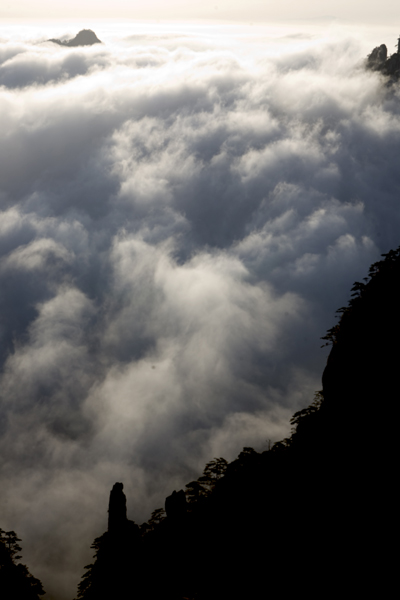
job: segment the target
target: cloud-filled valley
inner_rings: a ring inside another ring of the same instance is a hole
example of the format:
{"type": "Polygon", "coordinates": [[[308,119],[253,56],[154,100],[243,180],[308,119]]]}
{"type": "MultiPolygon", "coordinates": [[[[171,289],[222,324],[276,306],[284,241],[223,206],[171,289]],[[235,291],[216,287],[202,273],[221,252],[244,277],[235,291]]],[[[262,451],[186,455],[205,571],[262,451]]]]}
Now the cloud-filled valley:
{"type": "Polygon", "coordinates": [[[0,118],[3,142],[0,151],[0,220],[1,386],[0,431],[3,528],[15,529],[24,541],[24,557],[52,598],[72,598],[93,538],[105,529],[108,492],[115,481],[124,481],[130,518],[144,521],[173,489],[180,489],[216,455],[232,460],[244,446],[265,447],[267,438],[276,441],[288,435],[290,414],[308,404],[319,388],[327,353],[319,339],[334,322],[334,311],[347,302],[352,282],[365,276],[371,263],[400,243],[399,191],[400,107],[398,87],[387,87],[379,74],[364,70],[365,44],[347,35],[318,40],[316,35],[282,38],[278,51],[270,52],[271,40],[260,37],[254,45],[238,33],[221,36],[204,28],[189,33],[160,31],[135,36],[95,31],[105,43],[89,48],[63,48],[40,39],[14,39],[12,28],[0,32],[0,118]]]}

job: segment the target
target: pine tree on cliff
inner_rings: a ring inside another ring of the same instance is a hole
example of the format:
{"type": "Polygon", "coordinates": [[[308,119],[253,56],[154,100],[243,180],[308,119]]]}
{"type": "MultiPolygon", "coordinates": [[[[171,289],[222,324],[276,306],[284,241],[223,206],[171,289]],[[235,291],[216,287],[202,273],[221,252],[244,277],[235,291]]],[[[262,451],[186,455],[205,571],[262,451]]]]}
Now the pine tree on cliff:
{"type": "Polygon", "coordinates": [[[32,576],[27,567],[19,562],[21,558],[21,548],[19,545],[20,540],[13,530],[6,532],[0,529],[0,598],[7,600],[39,600],[39,596],[45,593],[39,580],[32,576]]]}

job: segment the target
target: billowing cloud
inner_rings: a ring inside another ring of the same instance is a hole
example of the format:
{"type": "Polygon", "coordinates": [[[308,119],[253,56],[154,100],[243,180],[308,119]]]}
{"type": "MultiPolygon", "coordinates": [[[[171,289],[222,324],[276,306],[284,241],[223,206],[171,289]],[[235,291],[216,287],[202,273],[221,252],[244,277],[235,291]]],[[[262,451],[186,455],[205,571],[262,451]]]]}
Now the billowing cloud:
{"type": "Polygon", "coordinates": [[[291,412],[308,404],[319,387],[327,350],[320,350],[320,338],[334,322],[334,311],[347,302],[352,282],[366,275],[369,264],[400,241],[398,156],[400,148],[400,106],[397,86],[386,87],[378,74],[363,70],[364,44],[349,37],[316,38],[315,33],[270,40],[233,34],[217,38],[212,30],[198,28],[196,32],[145,32],[133,35],[96,31],[105,44],[89,48],[62,48],[46,42],[45,34],[29,41],[3,33],[0,51],[0,118],[3,143],[0,150],[0,213],[1,393],[0,430],[3,528],[15,529],[24,540],[25,558],[52,598],[72,598],[93,537],[106,529],[107,493],[115,481],[125,481],[131,519],[145,520],[171,490],[184,486],[214,455],[233,459],[245,444],[260,448],[287,435],[291,412]]]}

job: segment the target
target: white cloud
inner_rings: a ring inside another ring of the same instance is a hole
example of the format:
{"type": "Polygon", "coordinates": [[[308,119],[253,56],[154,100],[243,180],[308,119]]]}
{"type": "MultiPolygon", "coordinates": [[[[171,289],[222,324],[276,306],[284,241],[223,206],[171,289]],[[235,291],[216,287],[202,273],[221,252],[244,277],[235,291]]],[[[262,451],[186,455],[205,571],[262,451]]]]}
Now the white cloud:
{"type": "Polygon", "coordinates": [[[214,455],[233,459],[243,444],[261,447],[269,437],[274,441],[287,434],[289,414],[310,402],[320,383],[326,354],[319,339],[332,324],[335,310],[347,302],[352,282],[365,276],[370,263],[399,242],[398,169],[400,114],[397,87],[386,88],[378,74],[363,71],[364,44],[346,35],[321,39],[307,35],[251,39],[235,30],[218,36],[214,30],[167,31],[138,29],[134,36],[95,32],[108,43],[94,48],[69,49],[34,43],[27,34],[15,40],[4,37],[0,50],[0,118],[4,142],[0,154],[0,192],[1,380],[0,445],[2,453],[3,528],[15,529],[25,542],[25,558],[32,570],[60,600],[73,595],[93,537],[105,528],[107,493],[115,481],[125,481],[131,519],[144,520],[171,490],[191,480],[214,455]],[[54,559],[42,550],[50,543],[54,559]],[[38,530],[44,541],[37,546],[38,530]]]}

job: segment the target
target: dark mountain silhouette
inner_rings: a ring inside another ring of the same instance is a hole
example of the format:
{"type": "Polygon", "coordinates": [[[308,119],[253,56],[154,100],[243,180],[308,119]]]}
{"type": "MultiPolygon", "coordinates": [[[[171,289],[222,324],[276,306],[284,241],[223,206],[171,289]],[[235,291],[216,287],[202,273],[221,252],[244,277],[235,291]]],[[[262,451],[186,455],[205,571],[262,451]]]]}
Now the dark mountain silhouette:
{"type": "Polygon", "coordinates": [[[91,547],[95,550],[95,563],[85,567],[86,571],[78,588],[78,597],[93,600],[105,598],[128,598],[132,596],[133,592],[138,586],[136,579],[138,574],[137,570],[143,560],[140,554],[141,547],[140,543],[141,539],[139,527],[132,521],[128,520],[126,514],[126,500],[122,483],[116,483],[110,493],[109,507],[108,530],[100,537],[95,539],[91,547]]]}
{"type": "Polygon", "coordinates": [[[395,484],[398,461],[398,378],[400,327],[400,248],[383,255],[384,259],[372,265],[363,283],[355,282],[348,306],[339,309],[340,321],[323,337],[332,347],[322,379],[323,387],[308,407],[295,413],[291,420],[292,430],[290,437],[275,444],[270,450],[260,453],[246,447],[231,464],[219,457],[206,465],[203,475],[166,499],[166,516],[162,509],[154,510],[151,521],[139,527],[126,519],[126,503],[121,484],[115,484],[110,496],[108,532],[94,541],[95,563],[89,566],[79,586],[78,599],[99,600],[112,597],[153,600],[245,600],[255,598],[303,596],[308,598],[345,597],[390,597],[397,582],[397,550],[392,548],[398,532],[395,484]]]}
{"type": "Polygon", "coordinates": [[[73,39],[66,41],[62,41],[58,39],[53,39],[47,40],[62,46],[72,47],[83,46],[87,46],[102,43],[97,37],[93,31],[89,29],[84,29],[79,32],[73,39]]]}
{"type": "Polygon", "coordinates": [[[397,81],[400,76],[400,38],[398,39],[397,51],[388,57],[387,45],[383,44],[378,47],[374,48],[367,58],[367,68],[375,71],[379,71],[384,75],[390,77],[393,81],[397,81]]]}
{"type": "Polygon", "coordinates": [[[21,549],[19,545],[20,540],[14,531],[10,531],[6,532],[0,529],[0,598],[7,600],[39,600],[39,596],[45,594],[40,581],[32,576],[27,567],[19,562],[21,549]]]}

